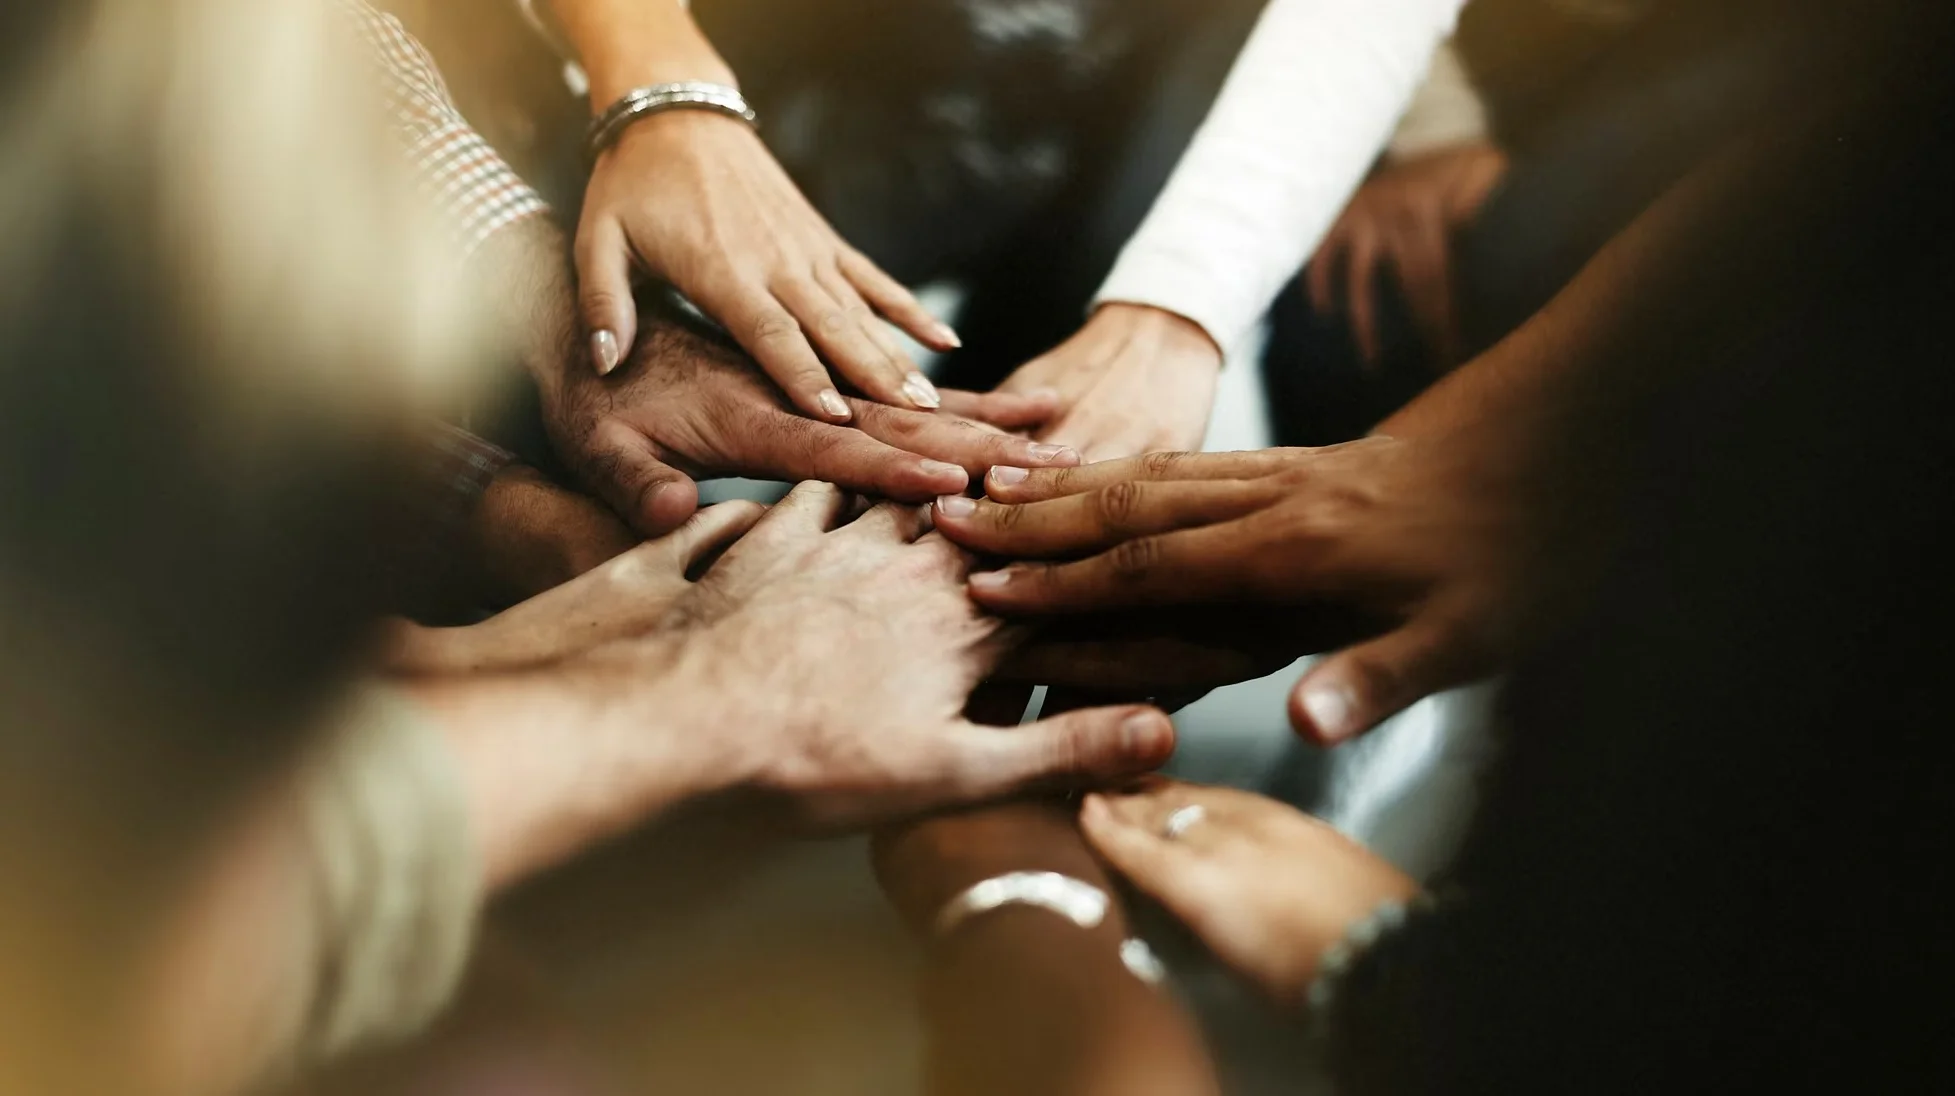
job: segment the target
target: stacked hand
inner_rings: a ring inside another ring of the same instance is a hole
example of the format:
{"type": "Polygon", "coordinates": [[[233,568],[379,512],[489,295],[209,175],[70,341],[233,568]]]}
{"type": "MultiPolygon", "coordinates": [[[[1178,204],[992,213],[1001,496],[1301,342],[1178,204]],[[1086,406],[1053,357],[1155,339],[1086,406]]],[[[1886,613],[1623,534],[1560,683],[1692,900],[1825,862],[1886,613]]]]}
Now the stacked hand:
{"type": "Polygon", "coordinates": [[[1000,386],[999,392],[1021,394],[1052,390],[1057,396],[1057,414],[1035,435],[1039,440],[1076,449],[1087,462],[1114,459],[1163,450],[1191,450],[1201,447],[1212,405],[1223,356],[1213,340],[1197,324],[1172,313],[1140,305],[1109,303],[1099,308],[1081,331],[1053,350],[1020,368],[1000,386]]]}
{"type": "Polygon", "coordinates": [[[1504,481],[1499,464],[1481,449],[1456,440],[1373,438],[1327,449],[1149,457],[1061,470],[994,469],[987,482],[990,499],[941,498],[935,511],[940,532],[970,550],[1028,561],[971,577],[972,597],[991,610],[1019,617],[1137,607],[1218,603],[1280,605],[1301,616],[1329,606],[1368,619],[1374,637],[1319,662],[1298,685],[1289,707],[1294,725],[1328,743],[1348,739],[1431,692],[1495,672],[1508,656],[1532,602],[1520,594],[1550,585],[1515,581],[1530,559],[1527,496],[1504,481]]]}
{"type": "Polygon", "coordinates": [[[849,400],[853,420],[847,427],[808,418],[790,405],[768,377],[738,353],[666,319],[648,327],[628,362],[607,378],[576,367],[540,380],[545,418],[558,452],[590,488],[647,536],[669,531],[690,516],[698,504],[693,476],[740,475],[779,480],[820,479],[867,493],[914,502],[964,490],[970,479],[995,464],[1050,467],[1078,463],[1073,450],[1004,433],[1002,428],[1027,428],[1048,418],[1056,401],[1049,393],[942,393],[942,411],[911,411],[862,400],[849,400]]]}
{"type": "Polygon", "coordinates": [[[669,281],[732,334],[788,396],[789,404],[822,421],[842,423],[861,413],[839,393],[822,359],[869,398],[891,406],[928,410],[938,408],[941,397],[902,349],[883,317],[939,352],[960,345],[954,331],[927,313],[907,289],[842,240],[813,208],[751,129],[735,119],[694,111],[678,111],[638,121],[599,159],[590,182],[576,247],[583,316],[592,338],[592,359],[601,375],[623,362],[639,327],[630,283],[634,264],[669,281]]]}
{"type": "Polygon", "coordinates": [[[1406,875],[1326,825],[1283,804],[1252,793],[1156,779],[1133,791],[1088,795],[1079,814],[1083,833],[1108,864],[1176,916],[1222,960],[1280,1002],[1299,1006],[1326,950],[1384,902],[1409,898],[1418,888],[1406,875]],[[1199,820],[1170,836],[1168,818],[1189,807],[1200,807],[1199,820]]]}

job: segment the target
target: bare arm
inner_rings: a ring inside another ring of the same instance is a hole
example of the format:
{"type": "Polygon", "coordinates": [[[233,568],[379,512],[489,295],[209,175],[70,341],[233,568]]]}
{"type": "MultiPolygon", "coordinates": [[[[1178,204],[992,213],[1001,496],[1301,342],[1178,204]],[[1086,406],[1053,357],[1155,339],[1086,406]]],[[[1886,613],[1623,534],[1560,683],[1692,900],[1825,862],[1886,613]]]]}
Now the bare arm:
{"type": "MultiPolygon", "coordinates": [[[[934,945],[922,992],[931,1035],[930,1086],[938,1096],[1008,1092],[1040,1096],[1191,1096],[1220,1091],[1194,1020],[1168,996],[1136,979],[1122,964],[1118,951],[1127,926],[1117,902],[1104,923],[1088,931],[1045,911],[1009,908],[984,915],[934,945]]],[[[937,911],[960,891],[985,878],[1020,870],[1053,870],[1108,889],[1110,881],[1080,836],[1068,807],[1028,801],[931,819],[881,837],[877,871],[898,910],[924,934],[937,911]]]]}

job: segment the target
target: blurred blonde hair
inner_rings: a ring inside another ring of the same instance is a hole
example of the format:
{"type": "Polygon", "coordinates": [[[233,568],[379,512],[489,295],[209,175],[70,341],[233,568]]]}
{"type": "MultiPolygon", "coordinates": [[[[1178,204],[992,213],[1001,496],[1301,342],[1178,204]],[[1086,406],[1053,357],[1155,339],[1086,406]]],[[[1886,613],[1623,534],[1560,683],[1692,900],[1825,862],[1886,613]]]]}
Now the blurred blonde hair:
{"type": "Polygon", "coordinates": [[[57,6],[38,41],[5,52],[26,61],[0,83],[0,698],[0,924],[0,1094],[141,1090],[95,1039],[129,974],[125,964],[204,826],[297,747],[310,713],[338,689],[368,608],[357,592],[375,505],[416,412],[452,396],[478,351],[469,297],[444,237],[410,189],[349,27],[332,0],[82,0],[57,6]]]}

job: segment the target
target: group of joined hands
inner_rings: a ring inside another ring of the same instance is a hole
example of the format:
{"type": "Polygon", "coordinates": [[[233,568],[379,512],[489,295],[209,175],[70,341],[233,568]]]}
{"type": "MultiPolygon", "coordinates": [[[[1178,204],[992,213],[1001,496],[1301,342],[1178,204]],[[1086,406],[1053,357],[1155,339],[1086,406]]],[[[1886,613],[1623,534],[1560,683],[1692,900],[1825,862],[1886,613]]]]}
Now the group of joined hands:
{"type": "MultiPolygon", "coordinates": [[[[759,224],[766,246],[691,249],[726,261],[694,270],[684,243],[702,221],[647,231],[594,180],[570,273],[560,232],[542,219],[504,233],[477,258],[510,340],[530,369],[553,448],[590,498],[516,468],[498,479],[476,519],[490,585],[515,607],[470,628],[395,630],[389,668],[460,736],[499,735],[478,813],[491,887],[516,880],[688,798],[735,788],[770,791],[819,828],[881,826],[900,875],[955,878],[960,815],[900,826],[928,813],[1065,789],[1106,788],[1054,828],[1051,810],[1016,831],[1027,841],[1084,834],[1101,857],[1161,900],[1252,977],[1287,998],[1346,924],[1411,887],[1396,871],[1294,810],[1256,796],[1144,778],[1173,754],[1175,728],[1153,703],[1079,708],[1008,728],[1033,684],[1164,704],[1272,672],[1305,654],[1329,651],[1291,693],[1290,721],[1324,745],[1348,740],[1431,692],[1480,677],[1498,665],[1509,639],[1498,626],[1518,510],[1500,505],[1501,463],[1449,429],[1395,431],[1334,448],[1198,455],[1222,355],[1202,328],[1165,310],[1117,303],[1100,306],[1079,333],[987,393],[940,391],[909,360],[885,320],[935,351],[956,347],[957,335],[797,201],[759,224]],[[696,479],[724,475],[804,482],[770,510],[742,501],[700,509],[696,479]],[[725,338],[633,293],[627,252],[721,322],[725,338]],[[1209,808],[1203,836],[1163,852],[1160,818],[1193,801],[1209,808]],[[540,733],[472,731],[534,708],[540,733]],[[1365,885],[1336,894],[1309,884],[1326,870],[1365,885]],[[773,256],[747,279],[732,278],[740,255],[773,256]],[[581,801],[569,806],[547,794],[552,774],[581,801]],[[584,730],[573,747],[560,732],[566,710],[584,730]],[[1216,922],[1222,909],[1256,910],[1250,921],[1216,922]]],[[[616,175],[643,150],[694,155],[701,136],[754,143],[723,119],[676,115],[639,126],[606,158],[616,175]]],[[[995,845],[1002,814],[978,812],[971,825],[995,845]]],[[[911,879],[891,892],[943,896],[911,879]]]]}
{"type": "MultiPolygon", "coordinates": [[[[545,692],[550,730],[528,751],[495,746],[506,774],[487,781],[480,815],[491,887],[515,880],[689,798],[737,788],[766,790],[818,829],[885,826],[948,809],[1067,789],[1100,788],[1078,820],[1093,848],[1201,931],[1226,907],[1260,910],[1267,923],[1212,945],[1286,997],[1315,963],[1286,960],[1300,919],[1323,946],[1375,904],[1411,889],[1399,873],[1290,808],[1256,796],[1144,778],[1173,754],[1175,728],[1151,703],[1088,707],[1008,728],[1033,683],[1163,701],[1273,672],[1301,655],[1345,648],[1315,665],[1292,695],[1291,722],[1326,745],[1349,739],[1430,692],[1483,675],[1500,653],[1483,627],[1509,531],[1471,495],[1485,465],[1457,458],[1459,446],[1383,435],[1328,449],[1205,454],[1165,452],[1082,464],[1109,444],[1092,429],[1051,430],[1080,392],[938,393],[936,410],[851,399],[847,424],[804,416],[751,358],[709,334],[648,308],[626,361],[594,370],[560,309],[529,338],[546,421],[564,461],[608,506],[526,474],[484,503],[485,537],[508,511],[528,507],[567,549],[524,585],[541,592],[476,626],[396,629],[388,666],[462,737],[486,705],[503,721],[545,692]],[[734,501],[700,509],[693,477],[721,474],[805,479],[776,506],[734,501]],[[1163,851],[1157,817],[1192,801],[1210,807],[1204,838],[1163,851]],[[1310,884],[1328,858],[1368,884],[1329,900],[1310,884]],[[1007,717],[971,719],[974,691],[1021,686],[1007,717]],[[571,809],[537,799],[553,768],[586,799],[571,809]],[[1279,854],[1287,866],[1221,870],[1227,860],[1279,854]],[[1224,861],[1186,857],[1209,841],[1223,841],[1224,861]],[[458,685],[505,681],[509,696],[458,685]],[[585,729],[567,746],[563,710],[585,729]]],[[[1113,406],[1097,425],[1118,431],[1143,409],[1113,406]]],[[[955,829],[955,814],[923,825],[955,829]]]]}

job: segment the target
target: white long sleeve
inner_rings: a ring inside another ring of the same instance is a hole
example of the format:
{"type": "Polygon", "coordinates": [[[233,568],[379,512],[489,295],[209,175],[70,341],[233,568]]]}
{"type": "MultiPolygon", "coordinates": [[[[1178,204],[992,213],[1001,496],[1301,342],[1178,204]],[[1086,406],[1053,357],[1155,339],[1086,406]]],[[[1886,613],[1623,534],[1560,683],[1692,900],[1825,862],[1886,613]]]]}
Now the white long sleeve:
{"type": "Polygon", "coordinates": [[[1426,75],[1435,47],[1449,35],[1465,0],[1271,0],[1226,81],[1220,95],[1138,232],[1130,239],[1095,301],[1148,304],[1198,322],[1226,352],[1248,335],[1284,285],[1313,253],[1393,132],[1396,122],[1426,75]]]}

